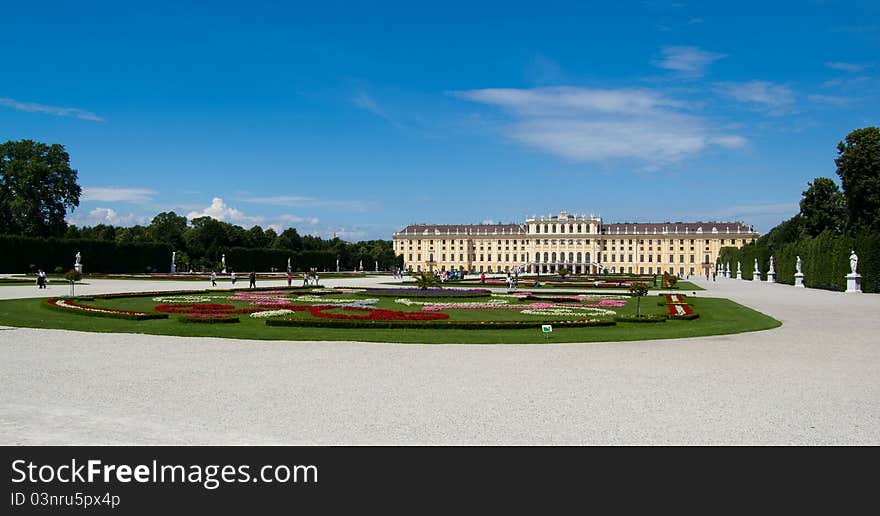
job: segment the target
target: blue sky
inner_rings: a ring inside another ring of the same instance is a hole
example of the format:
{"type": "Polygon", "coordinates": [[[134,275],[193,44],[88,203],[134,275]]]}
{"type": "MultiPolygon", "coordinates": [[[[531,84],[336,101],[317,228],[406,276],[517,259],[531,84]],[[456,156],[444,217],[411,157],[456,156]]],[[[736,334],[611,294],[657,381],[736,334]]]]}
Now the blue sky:
{"type": "Polygon", "coordinates": [[[855,128],[878,124],[880,100],[880,2],[619,2],[444,2],[440,3],[254,2],[3,2],[4,65],[0,74],[0,140],[29,138],[66,146],[85,192],[70,220],[78,225],[147,223],[160,210],[193,216],[205,214],[247,227],[256,224],[354,240],[390,237],[391,232],[413,222],[458,223],[522,221],[526,216],[559,212],[599,214],[607,221],[741,220],[765,231],[794,214],[806,182],[817,176],[835,177],[836,143],[855,128]]]}

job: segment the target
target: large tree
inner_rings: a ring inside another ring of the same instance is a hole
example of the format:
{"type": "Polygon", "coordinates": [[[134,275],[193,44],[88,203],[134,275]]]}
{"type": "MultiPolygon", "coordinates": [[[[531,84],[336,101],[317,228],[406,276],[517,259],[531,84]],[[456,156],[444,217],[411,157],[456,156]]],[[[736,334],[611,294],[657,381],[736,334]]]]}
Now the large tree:
{"type": "Polygon", "coordinates": [[[0,233],[34,236],[60,236],[64,234],[67,226],[65,219],[67,209],[73,210],[79,203],[81,188],[77,183],[77,171],[70,167],[68,154],[60,143],[50,145],[30,140],[8,141],[0,145],[0,233]]]}
{"type": "Polygon", "coordinates": [[[812,236],[816,236],[823,231],[828,230],[838,232],[842,229],[846,219],[845,203],[843,195],[835,182],[829,178],[819,177],[808,183],[808,189],[803,192],[803,196],[800,202],[800,212],[803,217],[806,231],[812,236]]]}
{"type": "Polygon", "coordinates": [[[841,178],[848,216],[848,225],[851,230],[880,231],[880,127],[867,127],[852,131],[846,136],[845,141],[838,144],[838,156],[835,160],[837,167],[837,173],[841,178]]]}
{"type": "Polygon", "coordinates": [[[183,248],[183,235],[187,228],[187,221],[186,217],[177,215],[174,211],[158,213],[152,220],[148,228],[149,237],[155,241],[170,244],[174,249],[179,250],[183,248]]]}

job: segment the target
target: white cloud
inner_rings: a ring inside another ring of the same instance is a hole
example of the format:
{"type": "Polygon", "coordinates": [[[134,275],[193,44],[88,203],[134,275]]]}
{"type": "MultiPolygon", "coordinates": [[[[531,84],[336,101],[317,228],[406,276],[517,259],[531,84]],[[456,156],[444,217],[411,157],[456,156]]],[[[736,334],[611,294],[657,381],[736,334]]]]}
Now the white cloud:
{"type": "Polygon", "coordinates": [[[249,225],[258,224],[263,220],[263,217],[256,217],[248,216],[238,209],[226,205],[222,198],[214,197],[210,206],[201,211],[192,211],[186,215],[189,220],[205,216],[213,218],[220,221],[241,225],[245,224],[249,225]]]}
{"type": "Polygon", "coordinates": [[[236,208],[227,205],[222,198],[214,197],[210,206],[202,210],[192,211],[187,214],[187,219],[191,220],[195,218],[207,216],[217,220],[245,227],[256,225],[267,228],[271,227],[279,232],[289,227],[316,226],[320,224],[320,219],[316,217],[302,216],[291,214],[285,214],[269,216],[251,216],[236,208]]]}
{"type": "Polygon", "coordinates": [[[763,110],[767,110],[771,114],[779,115],[791,110],[795,100],[794,92],[788,86],[764,81],[755,80],[741,83],[728,82],[719,84],[718,88],[721,93],[733,98],[739,102],[748,103],[763,110]]]}
{"type": "Polygon", "coordinates": [[[389,119],[389,117],[382,107],[367,93],[364,91],[360,91],[351,99],[352,103],[356,106],[360,108],[376,115],[382,118],[389,119]]]}
{"type": "Polygon", "coordinates": [[[127,215],[121,216],[114,210],[110,208],[97,207],[92,210],[83,216],[78,214],[74,215],[68,219],[69,223],[79,226],[92,226],[102,224],[118,226],[145,225],[149,223],[148,217],[138,216],[130,213],[127,215]]]}
{"type": "Polygon", "coordinates": [[[76,108],[68,108],[28,102],[22,102],[9,98],[0,98],[0,106],[5,106],[20,111],[42,113],[58,116],[73,117],[85,120],[103,122],[103,118],[91,112],[76,108]]]}
{"type": "Polygon", "coordinates": [[[874,65],[870,64],[865,64],[842,62],[826,62],[825,66],[829,68],[841,71],[850,72],[860,72],[874,65]]]}
{"type": "Polygon", "coordinates": [[[704,75],[707,68],[714,62],[725,57],[725,54],[706,51],[696,47],[688,46],[667,46],[660,51],[663,57],[652,62],[657,67],[674,71],[683,76],[690,77],[700,77],[704,75]]]}
{"type": "Polygon", "coordinates": [[[373,203],[368,201],[356,200],[336,200],[320,199],[311,197],[282,195],[283,196],[254,197],[240,199],[246,202],[284,206],[293,207],[325,207],[337,209],[343,209],[355,211],[368,211],[373,203]]]}
{"type": "Polygon", "coordinates": [[[841,106],[850,103],[853,99],[846,97],[830,95],[812,94],[807,97],[811,102],[823,104],[828,104],[837,106],[841,106]]]}
{"type": "Polygon", "coordinates": [[[279,216],[277,219],[281,222],[288,225],[293,224],[299,224],[316,225],[320,223],[320,219],[316,217],[305,217],[294,215],[287,214],[279,216]]]}
{"type": "Polygon", "coordinates": [[[669,98],[656,91],[637,89],[602,90],[570,87],[527,89],[490,89],[455,92],[457,97],[503,108],[513,116],[513,122],[503,127],[508,137],[532,147],[575,161],[600,161],[612,159],[635,159],[646,163],[648,169],[680,160],[703,149],[708,145],[718,145],[730,148],[745,145],[745,139],[735,135],[710,133],[702,118],[683,112],[685,103],[669,98]]]}
{"type": "Polygon", "coordinates": [[[82,189],[81,201],[116,202],[124,202],[141,203],[150,201],[158,193],[154,190],[142,188],[108,187],[89,187],[87,186],[82,189]]]}

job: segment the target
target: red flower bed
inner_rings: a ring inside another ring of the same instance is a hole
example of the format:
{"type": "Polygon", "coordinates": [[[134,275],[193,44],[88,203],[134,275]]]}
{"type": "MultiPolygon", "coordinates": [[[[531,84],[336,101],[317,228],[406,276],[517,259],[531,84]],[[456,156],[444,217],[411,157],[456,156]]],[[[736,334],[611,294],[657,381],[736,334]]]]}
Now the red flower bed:
{"type": "Polygon", "coordinates": [[[688,305],[682,304],[667,304],[667,315],[674,317],[686,317],[692,315],[694,312],[692,308],[688,305]]]}
{"type": "Polygon", "coordinates": [[[181,320],[185,322],[212,323],[239,323],[239,317],[226,313],[190,313],[183,316],[181,320]]]}
{"type": "Polygon", "coordinates": [[[345,306],[341,307],[334,305],[304,305],[283,304],[271,306],[275,309],[286,309],[294,311],[307,311],[314,317],[332,319],[361,320],[373,320],[388,321],[392,320],[407,321],[420,321],[448,319],[448,314],[437,312],[415,312],[345,306]],[[333,309],[337,309],[355,313],[351,314],[328,311],[333,309]]]}
{"type": "Polygon", "coordinates": [[[195,314],[209,314],[214,313],[221,314],[244,313],[250,313],[262,311],[260,308],[244,308],[236,309],[234,305],[222,304],[192,303],[182,303],[180,304],[167,304],[155,306],[154,309],[159,312],[172,313],[195,314]]]}

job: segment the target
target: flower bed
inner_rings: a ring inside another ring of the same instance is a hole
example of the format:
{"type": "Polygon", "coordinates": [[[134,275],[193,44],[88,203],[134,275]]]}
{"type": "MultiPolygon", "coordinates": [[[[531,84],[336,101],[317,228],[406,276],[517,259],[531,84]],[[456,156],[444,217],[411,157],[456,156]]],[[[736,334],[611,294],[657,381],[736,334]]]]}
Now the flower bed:
{"type": "Polygon", "coordinates": [[[411,321],[389,320],[361,320],[349,321],[318,319],[294,319],[279,318],[266,320],[266,326],[301,327],[348,328],[374,328],[378,329],[399,328],[424,329],[459,329],[463,330],[526,329],[540,330],[542,324],[551,324],[557,327],[576,328],[589,327],[612,326],[616,324],[614,320],[588,320],[537,321],[411,321]]]}
{"type": "Polygon", "coordinates": [[[280,309],[278,310],[270,310],[258,312],[251,313],[250,316],[252,318],[262,318],[266,319],[274,317],[278,317],[287,315],[291,315],[295,313],[293,310],[285,309],[280,309]]]}
{"type": "Polygon", "coordinates": [[[521,310],[520,313],[526,315],[549,316],[605,316],[616,315],[617,311],[593,307],[577,306],[552,306],[545,308],[538,308],[521,310]]]}
{"type": "Polygon", "coordinates": [[[166,313],[199,314],[205,314],[220,313],[224,314],[241,313],[252,313],[262,310],[259,308],[244,308],[236,309],[233,305],[221,304],[193,303],[181,303],[172,305],[167,304],[155,306],[154,309],[159,312],[166,313]]]}
{"type": "Polygon", "coordinates": [[[660,305],[677,304],[689,304],[687,299],[684,294],[660,294],[661,300],[658,304],[660,305]]]}
{"type": "Polygon", "coordinates": [[[189,313],[180,318],[181,322],[194,323],[222,324],[233,323],[240,323],[239,317],[225,313],[189,313]]]}
{"type": "Polygon", "coordinates": [[[143,320],[167,318],[167,314],[159,314],[122,310],[93,307],[82,305],[72,300],[52,298],[47,301],[48,306],[70,312],[85,315],[123,319],[130,320],[143,320]]]}
{"type": "Polygon", "coordinates": [[[386,321],[390,320],[413,321],[419,321],[448,319],[449,315],[444,313],[432,312],[431,313],[398,311],[347,306],[340,308],[345,311],[358,313],[361,315],[356,315],[348,313],[328,312],[328,310],[334,309],[339,307],[328,305],[307,306],[309,312],[312,316],[322,318],[356,320],[379,320],[386,321]]]}
{"type": "Polygon", "coordinates": [[[690,305],[684,304],[667,304],[666,318],[673,319],[691,320],[699,317],[699,315],[694,311],[690,305]]]}
{"type": "Polygon", "coordinates": [[[430,288],[425,290],[417,288],[390,288],[386,289],[368,289],[363,292],[364,295],[375,296],[386,296],[424,298],[458,298],[481,297],[489,296],[491,292],[485,289],[472,289],[430,288]]]}

